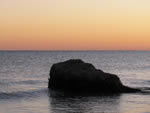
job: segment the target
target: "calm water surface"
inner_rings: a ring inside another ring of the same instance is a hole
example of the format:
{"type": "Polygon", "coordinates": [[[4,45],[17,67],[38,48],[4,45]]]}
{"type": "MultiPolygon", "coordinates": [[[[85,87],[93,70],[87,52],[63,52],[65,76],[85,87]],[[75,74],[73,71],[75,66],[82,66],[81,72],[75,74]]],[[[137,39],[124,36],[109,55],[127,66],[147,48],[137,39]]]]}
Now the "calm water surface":
{"type": "Polygon", "coordinates": [[[92,63],[95,67],[104,70],[102,71],[113,73],[118,75],[123,83],[124,84],[133,87],[150,88],[150,52],[138,51],[97,51],[65,52],[61,51],[57,52],[45,51],[1,51],[0,54],[0,113],[150,113],[150,93],[130,93],[114,95],[101,95],[85,96],[77,95],[77,96],[65,94],[61,92],[50,91],[47,89],[47,85],[49,74],[50,67],[55,63],[66,60],[78,58],[82,59],[86,62],[92,63]]]}

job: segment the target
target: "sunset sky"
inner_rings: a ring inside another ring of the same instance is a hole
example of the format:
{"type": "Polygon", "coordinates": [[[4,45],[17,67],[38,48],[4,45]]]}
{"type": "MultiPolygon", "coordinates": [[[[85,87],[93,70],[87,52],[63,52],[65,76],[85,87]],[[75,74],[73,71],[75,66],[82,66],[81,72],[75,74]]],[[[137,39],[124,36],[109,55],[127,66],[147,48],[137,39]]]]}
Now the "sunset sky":
{"type": "Polygon", "coordinates": [[[150,50],[150,0],[0,0],[0,50],[150,50]]]}

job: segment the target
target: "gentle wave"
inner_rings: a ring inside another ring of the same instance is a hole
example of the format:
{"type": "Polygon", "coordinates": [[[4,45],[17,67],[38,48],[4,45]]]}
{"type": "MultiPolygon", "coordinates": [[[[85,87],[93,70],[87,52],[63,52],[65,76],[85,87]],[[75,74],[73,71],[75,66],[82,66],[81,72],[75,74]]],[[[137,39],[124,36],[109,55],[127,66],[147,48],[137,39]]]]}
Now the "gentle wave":
{"type": "Polygon", "coordinates": [[[6,93],[8,92],[0,92],[0,100],[5,99],[14,99],[23,98],[27,98],[31,97],[31,98],[39,96],[43,94],[47,94],[48,93],[48,89],[46,88],[42,89],[34,90],[26,91],[11,92],[6,93]]]}
{"type": "Polygon", "coordinates": [[[29,84],[29,85],[43,83],[47,83],[47,81],[37,80],[31,80],[17,81],[8,80],[6,81],[0,81],[0,85],[10,85],[14,84],[12,85],[16,84],[20,84],[18,85],[23,84],[27,84],[25,85],[29,84]]]}

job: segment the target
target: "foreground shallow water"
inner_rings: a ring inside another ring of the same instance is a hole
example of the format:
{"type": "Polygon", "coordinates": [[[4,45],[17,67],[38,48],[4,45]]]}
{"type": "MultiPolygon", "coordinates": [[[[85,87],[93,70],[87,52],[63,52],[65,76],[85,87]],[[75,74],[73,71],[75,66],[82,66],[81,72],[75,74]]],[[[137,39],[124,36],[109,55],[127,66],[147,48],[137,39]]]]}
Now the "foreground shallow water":
{"type": "Polygon", "coordinates": [[[49,90],[45,89],[46,90],[36,91],[38,92],[33,92],[33,94],[24,95],[24,97],[15,96],[9,99],[4,98],[0,100],[0,107],[1,113],[149,113],[150,111],[149,107],[150,103],[150,95],[148,94],[143,95],[143,94],[138,93],[132,94],[133,93],[127,94],[129,93],[124,94],[108,95],[97,95],[91,96],[93,95],[79,96],[81,95],[75,96],[66,94],[58,92],[52,91],[50,92],[49,90]]]}

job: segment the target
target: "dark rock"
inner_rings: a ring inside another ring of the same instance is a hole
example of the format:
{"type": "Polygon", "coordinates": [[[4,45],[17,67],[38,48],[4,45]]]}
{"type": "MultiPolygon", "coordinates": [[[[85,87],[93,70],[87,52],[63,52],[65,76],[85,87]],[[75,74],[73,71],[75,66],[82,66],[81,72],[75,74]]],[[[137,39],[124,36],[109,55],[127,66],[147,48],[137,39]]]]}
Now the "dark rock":
{"type": "Polygon", "coordinates": [[[48,85],[49,88],[53,89],[57,89],[65,91],[76,92],[89,92],[106,93],[112,93],[131,92],[136,92],[140,90],[138,89],[136,89],[125,86],[122,84],[118,76],[113,74],[102,72],[104,71],[95,68],[92,64],[86,63],[79,59],[74,59],[76,60],[70,60],[63,62],[58,63],[53,65],[51,68],[50,73],[50,77],[48,85]]]}

